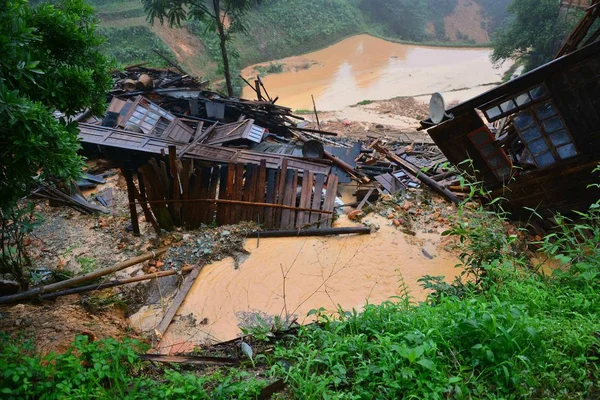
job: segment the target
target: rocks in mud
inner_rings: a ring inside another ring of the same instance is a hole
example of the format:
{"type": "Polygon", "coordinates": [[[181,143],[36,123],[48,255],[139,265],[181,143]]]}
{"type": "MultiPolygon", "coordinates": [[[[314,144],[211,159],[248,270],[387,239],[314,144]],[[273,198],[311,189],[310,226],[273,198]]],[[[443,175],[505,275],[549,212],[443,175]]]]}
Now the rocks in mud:
{"type": "Polygon", "coordinates": [[[354,221],[358,220],[364,216],[364,213],[360,210],[354,210],[348,214],[348,219],[354,221]]]}

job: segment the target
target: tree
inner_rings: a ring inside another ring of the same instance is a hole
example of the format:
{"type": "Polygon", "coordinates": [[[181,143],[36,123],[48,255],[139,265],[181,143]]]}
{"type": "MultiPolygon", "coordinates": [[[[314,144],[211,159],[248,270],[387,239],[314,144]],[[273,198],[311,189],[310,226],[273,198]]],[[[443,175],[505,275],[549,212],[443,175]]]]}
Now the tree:
{"type": "Polygon", "coordinates": [[[500,63],[510,59],[518,59],[523,62],[526,70],[531,70],[552,60],[566,37],[578,19],[570,13],[561,13],[561,5],[559,1],[553,0],[513,0],[508,7],[508,11],[511,16],[506,24],[498,30],[493,40],[493,47],[492,62],[500,63]]]}
{"type": "MultiPolygon", "coordinates": [[[[429,13],[427,0],[362,0],[360,4],[360,8],[370,15],[373,20],[378,21],[388,28],[393,34],[404,40],[418,41],[423,39],[426,34],[426,26],[429,13]]],[[[448,0],[443,0],[444,5],[448,0]]]]}
{"type": "Polygon", "coordinates": [[[106,94],[111,85],[108,61],[97,49],[102,41],[95,33],[96,24],[93,9],[80,0],[65,0],[50,4],[29,5],[26,0],[5,0],[0,7],[0,113],[0,270],[20,273],[22,258],[19,249],[22,228],[28,226],[22,221],[23,214],[17,205],[19,199],[28,194],[32,186],[51,176],[61,179],[71,179],[81,173],[82,160],[77,153],[79,146],[76,126],[65,119],[56,119],[52,113],[59,110],[69,118],[88,108],[97,114],[105,110],[106,94]]]}
{"type": "Polygon", "coordinates": [[[148,20],[153,23],[156,18],[163,24],[166,18],[170,27],[176,26],[180,27],[185,19],[194,19],[207,24],[207,29],[217,32],[220,40],[220,47],[227,90],[229,97],[234,94],[230,70],[229,59],[227,49],[227,44],[235,33],[246,32],[243,19],[246,14],[252,7],[261,2],[261,0],[142,0],[144,8],[148,16],[148,20]]]}

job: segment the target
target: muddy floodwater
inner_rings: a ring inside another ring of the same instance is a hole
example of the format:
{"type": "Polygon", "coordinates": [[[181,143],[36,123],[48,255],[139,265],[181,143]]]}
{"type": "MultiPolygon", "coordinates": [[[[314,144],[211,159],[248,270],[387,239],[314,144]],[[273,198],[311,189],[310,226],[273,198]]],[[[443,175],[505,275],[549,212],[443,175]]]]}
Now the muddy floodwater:
{"type": "MultiPolygon", "coordinates": [[[[433,47],[393,43],[367,35],[357,35],[322,50],[300,56],[292,57],[272,62],[283,64],[283,72],[269,74],[262,79],[271,97],[279,96],[278,103],[294,109],[312,109],[311,94],[315,96],[318,110],[338,110],[365,100],[381,100],[401,96],[426,96],[438,91],[444,94],[447,101],[464,100],[490,89],[498,83],[511,64],[506,63],[499,69],[494,68],[490,60],[491,49],[482,48],[457,48],[433,47]]],[[[242,71],[245,78],[254,78],[258,72],[255,65],[242,71]]],[[[256,95],[252,89],[246,86],[243,93],[244,98],[255,99],[256,95]]],[[[263,63],[258,66],[267,66],[271,63],[263,63]]]]}
{"type": "MultiPolygon", "coordinates": [[[[248,239],[245,246],[249,254],[237,267],[231,258],[206,266],[201,272],[160,344],[160,351],[173,353],[189,351],[199,344],[232,339],[240,334],[240,326],[257,323],[260,319],[271,323],[276,316],[297,318],[298,323],[310,322],[307,313],[312,309],[324,308],[333,313],[341,306],[345,310],[362,309],[366,303],[379,304],[402,294],[401,286],[406,285],[413,302],[425,300],[426,294],[416,281],[424,275],[444,275],[449,282],[459,271],[455,266],[458,262],[457,257],[445,250],[438,232],[419,234],[415,237],[403,234],[382,217],[370,215],[369,219],[380,226],[380,230],[370,235],[325,237],[261,239],[257,247],[257,239],[248,239]]],[[[134,325],[150,332],[162,318],[160,310],[144,309],[131,318],[134,325]]]]}

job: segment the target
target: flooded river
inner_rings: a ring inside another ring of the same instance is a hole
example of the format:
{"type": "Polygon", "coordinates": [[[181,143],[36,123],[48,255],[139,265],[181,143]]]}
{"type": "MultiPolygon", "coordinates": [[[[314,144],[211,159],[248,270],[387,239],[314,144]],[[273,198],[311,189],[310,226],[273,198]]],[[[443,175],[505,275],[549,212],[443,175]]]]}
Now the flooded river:
{"type": "MultiPolygon", "coordinates": [[[[365,303],[379,304],[402,294],[401,286],[405,284],[413,301],[423,301],[427,295],[416,281],[424,275],[444,275],[449,282],[460,271],[454,266],[459,262],[456,256],[443,249],[439,232],[419,234],[415,237],[406,235],[393,227],[387,219],[377,216],[369,216],[369,220],[379,225],[380,230],[370,235],[326,237],[260,239],[259,246],[256,239],[248,239],[245,246],[250,255],[236,267],[232,258],[206,266],[197,279],[160,344],[160,351],[173,353],[189,351],[199,344],[233,339],[240,334],[240,326],[256,324],[261,318],[268,323],[276,316],[297,318],[298,323],[309,322],[308,311],[323,307],[329,312],[335,312],[339,305],[345,310],[361,310],[365,303]]],[[[131,318],[133,325],[150,332],[163,316],[159,307],[142,310],[131,318]]]]}
{"type": "MultiPolygon", "coordinates": [[[[367,35],[358,35],[344,40],[323,50],[300,56],[286,58],[275,62],[284,64],[284,72],[266,75],[263,80],[271,97],[280,96],[278,103],[294,109],[312,109],[311,94],[315,96],[318,110],[338,110],[365,100],[381,100],[401,96],[420,96],[439,91],[444,93],[447,101],[464,100],[487,90],[500,81],[503,74],[510,65],[506,63],[499,69],[495,69],[489,58],[492,50],[483,48],[451,48],[410,45],[394,43],[367,35]]],[[[256,65],[245,69],[242,74],[248,79],[257,75],[256,65]]],[[[245,86],[243,97],[252,99],[256,98],[255,91],[245,86]]],[[[269,62],[258,66],[269,66],[269,62]]]]}

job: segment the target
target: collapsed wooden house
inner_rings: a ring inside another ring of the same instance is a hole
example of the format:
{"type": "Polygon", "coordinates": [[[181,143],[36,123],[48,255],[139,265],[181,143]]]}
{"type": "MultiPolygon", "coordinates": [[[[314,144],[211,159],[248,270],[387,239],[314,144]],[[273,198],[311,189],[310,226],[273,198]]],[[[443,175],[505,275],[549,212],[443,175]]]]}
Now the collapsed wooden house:
{"type": "Polygon", "coordinates": [[[144,133],[138,133],[107,127],[82,123],[79,127],[79,140],[88,152],[98,148],[108,157],[119,161],[127,182],[133,230],[139,233],[137,205],[141,206],[145,218],[157,231],[179,227],[194,229],[202,225],[238,223],[244,221],[255,221],[265,229],[330,228],[334,214],[334,203],[337,193],[338,177],[331,173],[331,165],[326,161],[317,162],[297,157],[254,152],[245,150],[177,141],[144,133]]]}
{"type": "Polygon", "coordinates": [[[445,111],[443,115],[420,122],[451,163],[472,172],[495,197],[506,197],[505,207],[516,216],[531,215],[525,208],[536,209],[541,213],[566,212],[585,208],[600,198],[600,190],[588,186],[592,183],[598,183],[599,178],[591,173],[600,164],[600,39],[600,30],[589,32],[600,13],[600,2],[596,0],[555,60],[496,88],[445,111]]]}

